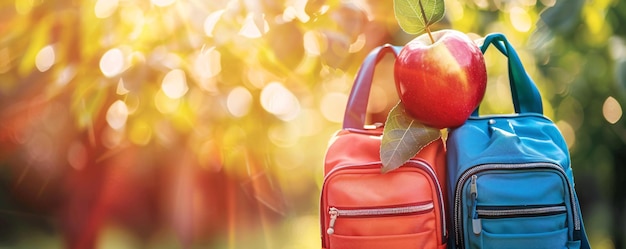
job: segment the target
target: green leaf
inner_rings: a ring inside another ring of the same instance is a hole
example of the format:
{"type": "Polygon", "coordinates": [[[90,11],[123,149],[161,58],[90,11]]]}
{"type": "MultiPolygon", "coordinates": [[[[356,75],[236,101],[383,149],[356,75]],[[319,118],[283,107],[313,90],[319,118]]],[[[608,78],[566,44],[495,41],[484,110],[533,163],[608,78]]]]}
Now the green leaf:
{"type": "Polygon", "coordinates": [[[431,25],[439,21],[444,17],[445,11],[444,0],[394,0],[394,14],[400,26],[406,33],[413,34],[421,33],[431,25]]]}
{"type": "Polygon", "coordinates": [[[394,170],[402,165],[417,154],[421,149],[441,136],[440,130],[425,125],[412,118],[406,111],[403,104],[400,102],[391,110],[387,119],[384,127],[380,151],[381,160],[383,165],[381,171],[384,173],[394,170]]]}

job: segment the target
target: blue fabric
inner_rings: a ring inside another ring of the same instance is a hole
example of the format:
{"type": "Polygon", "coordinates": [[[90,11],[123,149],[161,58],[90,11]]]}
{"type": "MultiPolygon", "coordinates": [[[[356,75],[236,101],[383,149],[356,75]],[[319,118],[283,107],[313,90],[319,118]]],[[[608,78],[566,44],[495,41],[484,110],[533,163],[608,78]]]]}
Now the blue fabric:
{"type": "Polygon", "coordinates": [[[567,146],[556,125],[543,116],[535,114],[521,114],[516,115],[472,117],[463,125],[451,131],[448,140],[448,168],[455,180],[455,173],[459,174],[471,166],[489,163],[516,163],[539,162],[550,162],[563,166],[570,178],[572,174],[567,146]],[[495,123],[490,126],[490,122],[495,123]]]}
{"type": "Polygon", "coordinates": [[[449,131],[447,142],[447,154],[449,194],[449,212],[452,217],[449,248],[589,248],[575,191],[569,152],[566,143],[556,125],[542,114],[541,96],[534,83],[525,72],[515,51],[502,34],[493,34],[486,37],[482,49],[483,53],[492,44],[509,59],[509,71],[512,96],[515,108],[515,114],[479,116],[477,109],[464,125],[449,131]]]}

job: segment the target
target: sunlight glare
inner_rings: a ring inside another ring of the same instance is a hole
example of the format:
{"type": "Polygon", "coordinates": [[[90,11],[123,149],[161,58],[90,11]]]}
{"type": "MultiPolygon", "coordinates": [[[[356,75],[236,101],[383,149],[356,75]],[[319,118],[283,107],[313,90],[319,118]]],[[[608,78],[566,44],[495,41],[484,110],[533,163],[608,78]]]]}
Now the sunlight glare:
{"type": "Polygon", "coordinates": [[[388,102],[388,98],[386,92],[386,90],[382,87],[377,85],[373,85],[371,88],[369,99],[367,107],[367,112],[370,113],[380,113],[386,110],[388,102]]]}
{"type": "Polygon", "coordinates": [[[525,6],[535,6],[537,4],[537,0],[519,0],[519,3],[525,6]]]}
{"type": "Polygon", "coordinates": [[[551,7],[555,5],[556,1],[557,0],[540,0],[544,6],[545,5],[547,7],[551,7]]]}
{"type": "Polygon", "coordinates": [[[282,20],[285,22],[289,22],[294,21],[292,20],[296,18],[297,13],[296,9],[292,6],[287,6],[283,12],[282,16],[282,20]]]}
{"type": "Polygon", "coordinates": [[[321,113],[327,120],[332,122],[339,123],[343,121],[345,107],[347,103],[348,97],[347,95],[342,93],[336,92],[332,92],[325,95],[321,101],[320,108],[321,113]]]}
{"type": "Polygon", "coordinates": [[[481,9],[485,9],[489,7],[489,1],[485,0],[475,0],[473,1],[475,5],[479,7],[481,9]]]}
{"type": "Polygon", "coordinates": [[[235,88],[228,94],[227,101],[227,106],[229,113],[236,117],[242,117],[246,115],[249,111],[251,106],[252,100],[252,94],[245,88],[240,86],[235,88]]]}
{"type": "Polygon", "coordinates": [[[120,80],[118,82],[116,90],[116,94],[121,95],[125,95],[129,93],[129,91],[124,85],[124,81],[121,77],[120,80]]]}
{"type": "Polygon", "coordinates": [[[464,6],[457,0],[452,0],[454,1],[449,1],[445,2],[446,4],[446,16],[452,21],[457,21],[462,19],[464,15],[464,6]]]}
{"type": "Polygon", "coordinates": [[[489,112],[498,113],[509,113],[513,111],[513,105],[510,99],[511,94],[510,89],[510,84],[508,80],[508,77],[504,75],[500,75],[494,79],[489,80],[486,91],[494,93],[496,94],[486,94],[483,101],[488,104],[484,105],[488,108],[481,108],[481,110],[485,110],[490,109],[489,112]]]}
{"type": "Polygon", "coordinates": [[[31,11],[34,6],[34,0],[16,0],[15,3],[15,9],[17,13],[23,15],[27,14],[31,11]]]}
{"type": "Polygon", "coordinates": [[[77,70],[75,66],[72,65],[68,65],[67,67],[60,72],[56,81],[56,84],[59,86],[64,86],[68,84],[76,75],[77,74],[77,70]]]}
{"type": "Polygon", "coordinates": [[[323,52],[321,51],[325,51],[326,49],[327,44],[323,43],[322,41],[323,41],[318,32],[314,31],[307,31],[304,35],[304,48],[307,53],[318,56],[323,52]]]}
{"type": "Polygon", "coordinates": [[[511,11],[509,16],[512,24],[515,29],[521,32],[526,32],[530,30],[532,23],[531,17],[529,15],[526,10],[517,6],[513,7],[512,7],[511,11]]]}
{"type": "Polygon", "coordinates": [[[248,80],[255,88],[262,89],[269,80],[266,79],[268,74],[267,72],[260,68],[256,68],[250,67],[252,68],[249,68],[246,75],[248,80]]]}
{"type": "Polygon", "coordinates": [[[275,145],[279,147],[286,148],[296,146],[299,140],[300,136],[298,127],[291,123],[280,123],[272,125],[268,130],[267,134],[270,141],[275,145]]]}
{"type": "Polygon", "coordinates": [[[311,19],[306,10],[307,4],[308,4],[308,0],[295,0],[294,6],[296,10],[296,16],[302,23],[306,23],[311,19]]]}
{"type": "Polygon", "coordinates": [[[129,115],[131,115],[137,112],[137,111],[141,105],[140,95],[136,94],[132,94],[130,91],[128,95],[127,93],[124,97],[124,101],[127,107],[129,115]]]}
{"type": "Polygon", "coordinates": [[[124,127],[126,123],[128,116],[128,109],[126,105],[123,101],[119,100],[117,100],[110,106],[106,114],[106,120],[110,127],[116,130],[118,130],[124,127]]]}
{"type": "Polygon", "coordinates": [[[618,122],[621,118],[623,113],[620,104],[614,97],[610,96],[605,100],[605,101],[603,105],[602,110],[603,115],[607,122],[611,123],[609,124],[614,124],[618,122]]]}
{"type": "Polygon", "coordinates": [[[293,93],[286,88],[279,82],[272,82],[265,86],[261,92],[261,104],[264,109],[269,112],[273,114],[283,121],[288,121],[292,120],[296,118],[300,111],[300,104],[297,98],[293,94],[293,93]]]}
{"type": "Polygon", "coordinates": [[[199,81],[195,81],[200,87],[203,90],[212,93],[219,93],[220,91],[217,86],[218,84],[218,79],[217,77],[213,77],[211,78],[203,79],[199,81]]]}
{"type": "Polygon", "coordinates": [[[258,38],[260,37],[269,31],[269,25],[265,18],[265,14],[257,14],[249,13],[245,19],[242,27],[239,32],[239,36],[240,35],[247,38],[258,38]]]}
{"type": "Polygon", "coordinates": [[[95,16],[98,18],[102,19],[110,17],[117,9],[119,4],[119,0],[97,0],[97,1],[94,8],[95,16]]]}
{"type": "Polygon", "coordinates": [[[185,72],[179,69],[173,69],[165,75],[161,84],[161,88],[164,94],[168,97],[172,99],[178,99],[185,95],[189,89],[186,81],[186,77],[185,72]]]}
{"type": "Polygon", "coordinates": [[[318,237],[316,236],[319,232],[319,220],[317,216],[313,215],[304,215],[292,220],[290,224],[291,226],[290,232],[292,235],[287,237],[292,238],[295,248],[304,249],[310,249],[319,248],[319,244],[318,237]]]}
{"type": "Polygon", "coordinates": [[[355,42],[351,43],[349,47],[349,53],[355,53],[361,51],[364,47],[366,43],[366,36],[364,33],[360,33],[362,34],[359,34],[355,42]]]}
{"type": "Polygon", "coordinates": [[[108,78],[114,77],[122,72],[124,68],[124,55],[122,51],[118,48],[113,48],[104,53],[100,60],[99,66],[102,73],[108,78]]]}
{"type": "Polygon", "coordinates": [[[124,24],[134,28],[129,35],[129,39],[133,40],[139,38],[146,25],[147,20],[144,12],[141,8],[136,5],[125,4],[123,8],[121,8],[120,13],[120,17],[124,24]]]}
{"type": "Polygon", "coordinates": [[[214,48],[214,47],[201,51],[197,56],[193,64],[195,72],[203,79],[211,78],[216,76],[222,71],[221,62],[221,53],[214,48]]]}
{"type": "Polygon", "coordinates": [[[161,7],[165,7],[170,5],[174,3],[177,0],[151,0],[150,2],[155,5],[161,7]]]}
{"type": "Polygon", "coordinates": [[[147,145],[150,141],[152,137],[152,133],[153,133],[151,126],[144,120],[138,120],[134,122],[133,122],[130,128],[129,134],[129,138],[132,143],[139,145],[147,145]]]}
{"type": "Polygon", "coordinates": [[[296,18],[303,23],[309,22],[310,18],[311,17],[307,14],[306,9],[307,0],[296,0],[295,2],[285,8],[282,15],[282,19],[284,22],[288,22],[292,21],[296,18]]]}
{"type": "Polygon", "coordinates": [[[222,9],[214,12],[208,15],[205,20],[203,25],[204,31],[205,34],[209,37],[214,37],[213,32],[218,21],[221,19],[222,15],[225,11],[226,10],[222,9]]]}
{"type": "Polygon", "coordinates": [[[162,90],[157,92],[154,98],[154,102],[155,106],[159,112],[164,114],[171,113],[175,112],[178,108],[180,104],[180,99],[173,99],[166,96],[164,92],[162,90]]]}
{"type": "Polygon", "coordinates": [[[292,123],[295,123],[296,127],[300,130],[299,132],[301,136],[312,136],[316,135],[321,131],[324,126],[324,119],[320,113],[319,110],[311,108],[303,108],[300,114],[292,123]]]}
{"type": "Polygon", "coordinates": [[[55,53],[54,49],[52,45],[48,45],[44,47],[37,53],[35,63],[37,68],[40,72],[44,72],[51,68],[54,65],[55,61],[55,53]]]}

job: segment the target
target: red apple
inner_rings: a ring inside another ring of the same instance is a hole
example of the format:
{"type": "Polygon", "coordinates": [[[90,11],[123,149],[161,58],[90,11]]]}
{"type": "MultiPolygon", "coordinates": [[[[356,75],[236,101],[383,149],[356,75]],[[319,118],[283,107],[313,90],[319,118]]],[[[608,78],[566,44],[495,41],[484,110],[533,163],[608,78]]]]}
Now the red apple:
{"type": "Polygon", "coordinates": [[[486,90],[487,76],[485,63],[480,48],[465,34],[455,30],[443,30],[432,33],[434,44],[428,34],[423,34],[406,44],[400,52],[395,62],[394,75],[396,86],[400,98],[409,114],[422,123],[428,126],[441,129],[455,127],[462,125],[473,111],[480,103],[486,90]]]}

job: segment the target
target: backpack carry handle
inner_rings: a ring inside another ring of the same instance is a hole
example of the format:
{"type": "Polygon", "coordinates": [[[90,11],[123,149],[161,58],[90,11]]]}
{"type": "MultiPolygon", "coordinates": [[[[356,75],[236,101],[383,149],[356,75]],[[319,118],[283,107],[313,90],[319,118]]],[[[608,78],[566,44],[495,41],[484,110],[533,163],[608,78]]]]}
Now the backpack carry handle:
{"type": "Polygon", "coordinates": [[[389,44],[385,44],[385,45],[377,47],[370,52],[365,59],[358,72],[347,103],[346,110],[344,115],[343,128],[362,129],[365,123],[368,100],[369,98],[375,67],[382,58],[390,52],[395,58],[402,48],[401,46],[393,46],[389,44]]]}
{"type": "MultiPolygon", "coordinates": [[[[486,36],[483,45],[481,46],[481,50],[484,54],[488,47],[493,44],[501,53],[508,57],[508,68],[510,85],[515,112],[516,113],[534,113],[543,114],[543,108],[540,94],[535,84],[525,70],[517,53],[504,35],[500,33],[493,33],[486,36]]],[[[474,117],[480,116],[478,115],[479,105],[470,116],[474,117]]]]}

